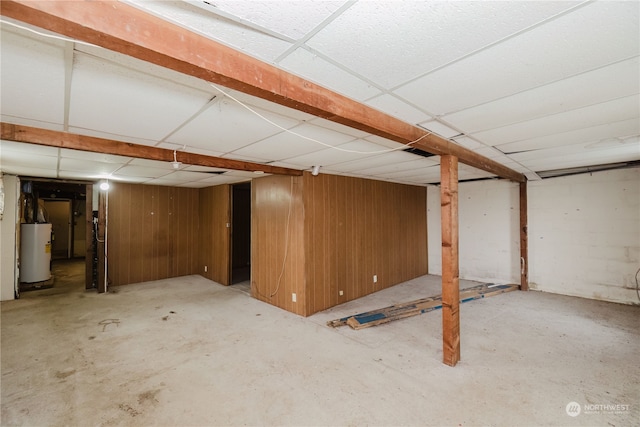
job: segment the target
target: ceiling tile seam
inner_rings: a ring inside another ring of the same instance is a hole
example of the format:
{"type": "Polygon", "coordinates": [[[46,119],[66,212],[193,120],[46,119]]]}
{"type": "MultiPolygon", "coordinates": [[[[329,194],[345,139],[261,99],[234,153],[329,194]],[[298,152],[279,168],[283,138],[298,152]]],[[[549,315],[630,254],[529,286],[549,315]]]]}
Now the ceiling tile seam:
{"type": "Polygon", "coordinates": [[[73,65],[75,56],[74,43],[72,42],[65,42],[64,55],[64,95],[63,104],[64,102],[63,123],[63,129],[66,133],[69,129],[69,122],[71,98],[71,88],[73,73],[73,65]]]}
{"type": "Polygon", "coordinates": [[[187,125],[198,117],[204,112],[214,105],[219,104],[221,97],[217,95],[212,95],[212,97],[199,108],[195,113],[185,120],[173,130],[166,135],[158,141],[154,146],[158,147],[163,143],[167,142],[168,137],[169,138],[182,129],[187,125]]]}
{"type": "Polygon", "coordinates": [[[274,63],[278,64],[292,53],[298,48],[304,46],[308,40],[314,36],[355,4],[357,0],[347,0],[342,6],[332,13],[301,38],[296,41],[293,41],[293,45],[291,46],[284,52],[274,59],[274,63]]]}
{"type": "MultiPolygon", "coordinates": [[[[501,146],[512,144],[512,142],[508,142],[506,143],[502,143],[491,147],[499,150],[506,155],[510,155],[529,151],[533,151],[546,149],[553,148],[557,148],[558,146],[545,147],[539,148],[530,149],[526,150],[511,151],[504,152],[501,146]]],[[[581,141],[568,144],[564,144],[560,146],[567,146],[583,144],[593,142],[596,140],[590,140],[586,141],[582,140],[581,141]]],[[[542,136],[542,138],[553,135],[557,135],[560,139],[563,134],[574,132],[577,130],[573,129],[574,130],[564,131],[559,133],[555,133],[550,135],[542,136]]],[[[626,122],[634,119],[624,119],[613,122],[609,122],[604,125],[614,125],[626,122]]],[[[601,124],[599,125],[591,126],[578,129],[579,130],[587,130],[596,127],[604,126],[601,124]]],[[[523,140],[515,141],[518,142],[527,141],[531,139],[536,139],[541,137],[536,137],[523,140]]]]}
{"type": "MultiPolygon", "coordinates": [[[[83,50],[77,46],[75,47],[76,55],[85,55],[94,59],[105,62],[120,68],[150,77],[154,79],[161,80],[170,84],[188,88],[213,96],[214,92],[202,88],[195,85],[186,84],[182,82],[178,82],[174,80],[161,75],[155,74],[146,70],[147,67],[139,67],[133,68],[130,66],[94,53],[83,50]]],[[[132,59],[136,62],[140,61],[145,65],[151,65],[150,69],[158,68],[159,69],[168,70],[172,73],[176,73],[191,78],[191,76],[167,68],[161,67],[152,63],[140,60],[132,56],[123,54],[98,46],[92,46],[100,50],[116,54],[116,56],[125,56],[132,59]]],[[[199,79],[197,80],[207,82],[205,80],[199,79]]]]}
{"type": "MultiPolygon", "coordinates": [[[[487,132],[496,130],[511,126],[525,123],[541,119],[549,118],[563,114],[574,112],[578,110],[603,104],[636,96],[640,94],[640,91],[629,95],[625,95],[617,97],[603,101],[599,101],[591,104],[585,105],[567,110],[559,112],[548,114],[532,117],[522,120],[492,128],[481,131],[477,131],[469,132],[470,135],[477,134],[483,132],[487,132]]],[[[523,140],[516,140],[498,144],[500,145],[522,141],[523,140]]],[[[540,135],[541,136],[549,136],[554,134],[556,132],[548,134],[540,135]]],[[[630,120],[628,118],[624,120],[630,120]]],[[[491,146],[495,148],[495,145],[491,146]]]]}
{"type": "Polygon", "coordinates": [[[261,25],[220,9],[208,1],[201,0],[197,1],[189,0],[184,0],[185,3],[204,11],[224,20],[255,31],[288,43],[295,43],[296,40],[286,35],[277,32],[261,25]]]}
{"type": "Polygon", "coordinates": [[[459,57],[408,80],[389,88],[389,90],[394,91],[406,85],[414,82],[431,74],[479,53],[494,47],[511,39],[519,36],[546,24],[575,11],[576,10],[594,2],[594,0],[586,0],[574,6],[531,25],[515,32],[511,34],[465,54],[459,57]]]}
{"type": "MultiPolygon", "coordinates": [[[[614,61],[594,68],[582,71],[578,73],[567,76],[524,89],[496,98],[457,110],[453,110],[442,114],[438,116],[443,118],[449,115],[455,114],[486,105],[498,101],[504,100],[530,91],[534,91],[563,81],[572,79],[576,77],[596,71],[634,59],[640,58],[640,54],[638,54],[614,61]]],[[[481,132],[474,129],[474,131],[469,131],[469,133],[481,132]]]]}

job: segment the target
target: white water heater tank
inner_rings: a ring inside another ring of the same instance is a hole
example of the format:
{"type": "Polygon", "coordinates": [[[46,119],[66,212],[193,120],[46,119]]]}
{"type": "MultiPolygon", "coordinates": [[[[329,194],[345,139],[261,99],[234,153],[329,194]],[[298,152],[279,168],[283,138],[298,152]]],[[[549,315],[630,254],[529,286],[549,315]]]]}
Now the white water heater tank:
{"type": "Polygon", "coordinates": [[[50,266],[51,258],[51,242],[52,224],[48,223],[37,223],[35,224],[21,224],[20,263],[20,282],[25,283],[31,283],[49,280],[51,276],[50,266]]]}

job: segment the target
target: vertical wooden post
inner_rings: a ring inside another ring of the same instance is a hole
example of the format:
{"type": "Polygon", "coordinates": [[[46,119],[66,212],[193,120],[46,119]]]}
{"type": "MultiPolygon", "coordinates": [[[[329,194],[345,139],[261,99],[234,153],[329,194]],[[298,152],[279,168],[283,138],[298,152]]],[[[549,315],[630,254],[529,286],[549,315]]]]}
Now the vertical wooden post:
{"type": "Polygon", "coordinates": [[[458,157],[444,154],[441,158],[441,217],[442,239],[442,299],[443,333],[443,362],[450,366],[455,366],[460,359],[460,334],[459,311],[459,264],[458,241],[458,157]]]}
{"type": "Polygon", "coordinates": [[[519,183],[519,200],[520,222],[520,256],[521,282],[520,288],[523,292],[528,290],[528,235],[527,190],[527,181],[519,183]]]}

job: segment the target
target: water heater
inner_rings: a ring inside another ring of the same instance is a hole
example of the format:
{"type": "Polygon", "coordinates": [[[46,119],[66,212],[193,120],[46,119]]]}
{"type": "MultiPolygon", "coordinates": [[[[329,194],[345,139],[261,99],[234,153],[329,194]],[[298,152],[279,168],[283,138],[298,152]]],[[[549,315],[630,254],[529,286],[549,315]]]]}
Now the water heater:
{"type": "Polygon", "coordinates": [[[48,223],[37,223],[35,224],[21,224],[20,278],[20,282],[25,283],[31,283],[49,280],[51,276],[50,266],[51,258],[51,242],[52,224],[48,223]]]}

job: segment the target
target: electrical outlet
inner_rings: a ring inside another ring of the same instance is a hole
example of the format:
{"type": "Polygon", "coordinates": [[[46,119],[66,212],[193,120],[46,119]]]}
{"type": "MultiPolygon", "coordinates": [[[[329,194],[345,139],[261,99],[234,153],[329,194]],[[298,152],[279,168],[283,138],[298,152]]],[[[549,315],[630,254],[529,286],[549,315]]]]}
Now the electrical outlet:
{"type": "Polygon", "coordinates": [[[377,275],[374,275],[373,278],[373,283],[377,283],[378,277],[377,279],[377,275]]]}
{"type": "Polygon", "coordinates": [[[205,265],[204,268],[204,272],[207,272],[208,270],[208,266],[205,265]]]}
{"type": "Polygon", "coordinates": [[[297,298],[296,293],[292,293],[292,302],[297,302],[297,298]]]}
{"type": "Polygon", "coordinates": [[[343,290],[340,290],[339,292],[339,296],[343,296],[344,292],[343,294],[343,290]]]}

